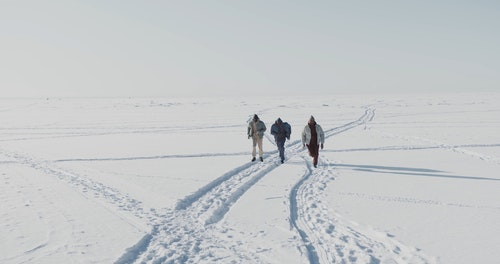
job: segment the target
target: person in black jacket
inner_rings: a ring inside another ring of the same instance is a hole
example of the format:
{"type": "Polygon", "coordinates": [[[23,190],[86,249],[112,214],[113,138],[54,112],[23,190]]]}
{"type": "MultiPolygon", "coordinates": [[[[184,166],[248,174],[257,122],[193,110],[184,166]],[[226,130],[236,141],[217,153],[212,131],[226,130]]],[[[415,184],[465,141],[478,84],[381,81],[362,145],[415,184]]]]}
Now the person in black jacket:
{"type": "Polygon", "coordinates": [[[284,153],[285,151],[284,146],[286,139],[290,139],[291,130],[291,126],[286,122],[283,122],[279,117],[272,126],[271,129],[271,134],[274,136],[275,140],[279,153],[281,159],[281,163],[284,163],[285,157],[284,153]]]}

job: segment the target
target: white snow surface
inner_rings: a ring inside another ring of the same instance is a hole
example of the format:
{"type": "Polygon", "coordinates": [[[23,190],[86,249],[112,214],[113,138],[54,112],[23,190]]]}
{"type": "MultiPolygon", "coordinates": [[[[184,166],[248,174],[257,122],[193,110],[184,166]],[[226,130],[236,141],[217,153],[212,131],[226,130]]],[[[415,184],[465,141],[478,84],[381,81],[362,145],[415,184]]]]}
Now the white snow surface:
{"type": "Polygon", "coordinates": [[[471,93],[467,94],[375,95],[343,95],[338,97],[172,98],[92,98],[0,99],[0,263],[351,263],[499,263],[500,252],[500,93],[471,93]],[[312,114],[326,132],[325,148],[321,150],[318,169],[312,166],[311,159],[300,141],[300,134],[312,114]],[[264,162],[251,162],[251,141],[246,136],[247,124],[254,114],[258,114],[268,128],[264,142],[264,162]],[[286,144],[286,161],[281,165],[270,130],[271,125],[279,117],[292,125],[292,137],[286,144]]]}

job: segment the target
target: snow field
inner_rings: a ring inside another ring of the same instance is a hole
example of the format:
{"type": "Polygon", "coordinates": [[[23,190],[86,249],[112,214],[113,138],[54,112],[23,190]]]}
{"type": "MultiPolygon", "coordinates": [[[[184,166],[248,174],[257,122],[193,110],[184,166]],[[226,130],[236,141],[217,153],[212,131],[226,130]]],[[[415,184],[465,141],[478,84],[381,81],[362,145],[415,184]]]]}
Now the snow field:
{"type": "Polygon", "coordinates": [[[0,165],[3,184],[0,196],[2,211],[0,263],[52,263],[56,262],[117,263],[494,263],[498,257],[500,206],[498,169],[500,153],[499,95],[469,95],[367,96],[346,96],[335,98],[235,98],[143,99],[125,98],[4,100],[0,112],[0,165]],[[286,163],[281,165],[271,136],[266,134],[264,162],[250,162],[251,141],[246,138],[246,124],[256,112],[269,128],[278,116],[292,125],[292,139],[286,143],[286,163]],[[300,132],[312,113],[328,135],[324,150],[320,151],[320,165],[316,170],[300,141],[300,132]]]}

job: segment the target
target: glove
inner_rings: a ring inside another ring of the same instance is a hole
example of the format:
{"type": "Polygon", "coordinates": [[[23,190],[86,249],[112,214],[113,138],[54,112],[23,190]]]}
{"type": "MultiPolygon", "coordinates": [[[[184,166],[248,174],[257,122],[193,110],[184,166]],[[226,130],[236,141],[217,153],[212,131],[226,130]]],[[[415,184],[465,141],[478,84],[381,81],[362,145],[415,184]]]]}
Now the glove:
{"type": "Polygon", "coordinates": [[[322,145],[321,143],[321,149],[325,148],[324,147],[323,143],[322,145]]]}
{"type": "Polygon", "coordinates": [[[287,140],[290,140],[290,137],[287,137],[287,140]]]}

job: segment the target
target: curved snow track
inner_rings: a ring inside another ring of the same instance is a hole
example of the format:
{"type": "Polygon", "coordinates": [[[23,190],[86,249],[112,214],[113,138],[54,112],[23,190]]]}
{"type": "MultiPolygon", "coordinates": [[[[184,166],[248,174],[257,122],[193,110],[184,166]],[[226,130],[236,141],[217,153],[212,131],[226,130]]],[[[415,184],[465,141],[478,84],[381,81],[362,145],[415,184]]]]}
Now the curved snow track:
{"type": "MultiPolygon", "coordinates": [[[[274,162],[278,153],[274,152],[263,162],[247,163],[228,172],[191,194],[178,201],[177,205],[166,213],[155,222],[151,232],[147,234],[135,245],[129,248],[116,263],[215,263],[222,260],[218,257],[222,251],[226,254],[237,255],[242,262],[255,263],[266,263],[254,253],[246,251],[240,247],[219,248],[210,233],[217,232],[213,225],[221,221],[235,203],[253,186],[281,164],[274,162]]],[[[290,227],[295,230],[303,246],[302,250],[311,264],[324,263],[426,263],[433,262],[418,253],[416,249],[405,247],[384,234],[369,230],[361,230],[353,224],[333,216],[322,204],[322,192],[330,181],[334,180],[335,168],[328,160],[322,158],[322,165],[317,169],[313,169],[300,141],[295,141],[287,146],[287,157],[301,157],[304,161],[305,173],[292,189],[289,196],[290,212],[290,227]]],[[[325,138],[333,136],[369,122],[374,118],[375,109],[368,107],[360,118],[344,125],[325,131],[325,138]]]]}
{"type": "MultiPolygon", "coordinates": [[[[2,154],[16,162],[57,177],[64,182],[80,190],[85,195],[102,198],[110,204],[130,212],[135,216],[148,219],[151,225],[151,231],[135,244],[128,248],[115,263],[215,263],[223,261],[220,256],[227,255],[237,256],[241,263],[268,263],[254,252],[247,251],[244,246],[232,245],[222,247],[214,234],[221,231],[216,226],[247,191],[282,163],[276,163],[278,152],[270,152],[265,162],[250,162],[233,169],[191,194],[178,201],[174,208],[158,210],[145,210],[140,202],[114,188],[106,186],[87,177],[59,167],[50,162],[37,160],[24,154],[2,151],[2,154]]],[[[422,255],[415,249],[402,245],[386,234],[363,228],[330,211],[322,204],[323,192],[329,183],[334,180],[336,172],[334,164],[322,156],[319,168],[312,168],[307,152],[303,148],[301,142],[297,140],[287,145],[287,159],[296,157],[303,160],[304,174],[293,186],[289,194],[289,224],[299,241],[301,254],[312,264],[321,263],[432,263],[432,260],[422,255]]],[[[371,121],[375,115],[375,110],[368,106],[362,116],[352,122],[325,131],[326,138],[342,133],[371,121]]]]}
{"type": "MultiPolygon", "coordinates": [[[[420,254],[417,249],[404,246],[385,234],[371,230],[362,230],[355,224],[343,219],[333,212],[329,212],[328,207],[322,204],[323,192],[336,173],[333,163],[321,156],[322,162],[326,166],[321,166],[315,169],[306,161],[310,159],[306,153],[300,153],[308,167],[300,181],[295,184],[290,193],[290,223],[292,228],[296,229],[303,242],[310,264],[325,263],[429,263],[433,261],[420,254]]],[[[336,128],[325,131],[325,137],[330,137],[372,121],[375,115],[374,109],[368,108],[363,115],[357,120],[336,128]]]]}

